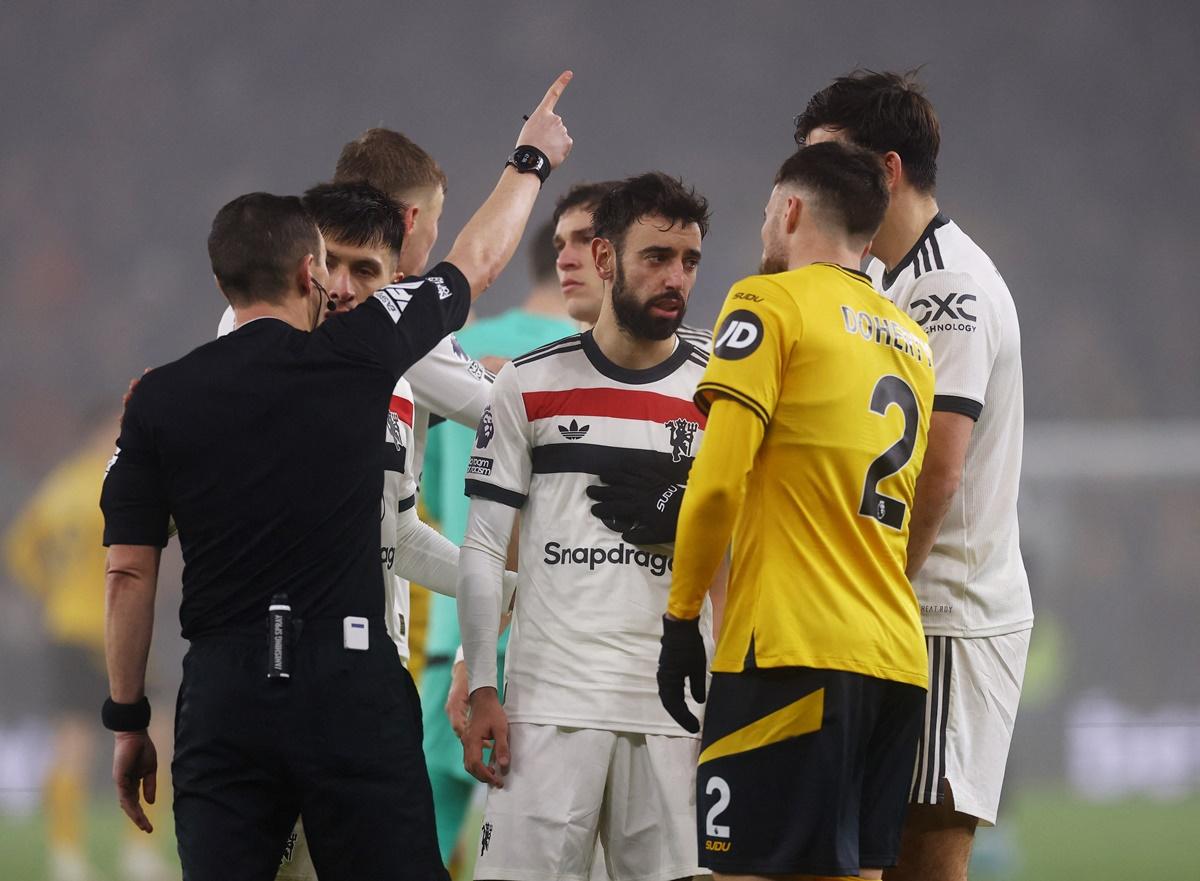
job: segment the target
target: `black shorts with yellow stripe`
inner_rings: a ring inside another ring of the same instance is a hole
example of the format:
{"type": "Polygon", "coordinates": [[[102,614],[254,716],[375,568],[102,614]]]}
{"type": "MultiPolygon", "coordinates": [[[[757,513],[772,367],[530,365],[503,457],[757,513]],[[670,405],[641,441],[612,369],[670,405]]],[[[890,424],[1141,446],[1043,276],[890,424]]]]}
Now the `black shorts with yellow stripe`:
{"type": "Polygon", "coordinates": [[[924,713],[925,690],[915,686],[843,671],[789,667],[713,674],[706,710],[697,778],[697,813],[700,865],[725,874],[778,874],[855,875],[862,868],[885,868],[895,865],[916,749],[924,713]]]}

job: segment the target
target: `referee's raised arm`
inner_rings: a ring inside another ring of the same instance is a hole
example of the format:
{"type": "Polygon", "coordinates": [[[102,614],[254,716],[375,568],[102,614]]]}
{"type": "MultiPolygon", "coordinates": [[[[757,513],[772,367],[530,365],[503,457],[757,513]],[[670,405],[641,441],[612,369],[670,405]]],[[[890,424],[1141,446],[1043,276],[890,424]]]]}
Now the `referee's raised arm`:
{"type": "Polygon", "coordinates": [[[529,114],[517,138],[517,146],[507,160],[496,187],[458,235],[447,257],[421,277],[407,279],[379,290],[374,297],[391,319],[391,326],[379,320],[377,308],[360,309],[321,329],[327,335],[338,337],[340,346],[356,345],[347,337],[358,336],[396,378],[432,349],[438,341],[464,324],[471,302],[490,286],[511,259],[518,245],[542,184],[571,151],[572,142],[560,117],[554,112],[557,101],[573,75],[566,70],[551,86],[537,107],[529,114]]]}
{"type": "Polygon", "coordinates": [[[555,112],[556,104],[574,73],[565,70],[550,87],[540,103],[529,115],[518,136],[516,148],[507,161],[502,175],[493,192],[459,233],[446,259],[460,270],[470,283],[472,300],[478,297],[496,278],[514,254],[540,189],[550,172],[561,164],[570,152],[573,143],[562,120],[555,112]]]}

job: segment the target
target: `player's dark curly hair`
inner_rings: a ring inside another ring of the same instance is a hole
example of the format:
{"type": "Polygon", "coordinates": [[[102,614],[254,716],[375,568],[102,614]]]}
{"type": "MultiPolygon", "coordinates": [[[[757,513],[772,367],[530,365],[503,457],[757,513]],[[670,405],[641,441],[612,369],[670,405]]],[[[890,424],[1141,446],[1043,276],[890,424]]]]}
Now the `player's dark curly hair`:
{"type": "Polygon", "coordinates": [[[212,270],[221,289],[232,304],[242,306],[257,302],[281,303],[290,278],[306,255],[320,254],[320,235],[316,224],[299,197],[256,192],[240,196],[221,208],[214,219],[208,239],[208,248],[212,270]]]}
{"type": "Polygon", "coordinates": [[[838,79],[811,97],[804,111],[795,117],[795,140],[801,147],[814,129],[825,127],[844,131],[855,144],[881,154],[893,151],[900,156],[906,178],[918,191],[933,192],[936,182],[937,158],[940,146],[940,127],[935,111],[916,79],[917,70],[904,73],[882,72],[860,69],[838,79]]]}
{"type": "Polygon", "coordinates": [[[680,180],[661,172],[649,172],[617,182],[600,200],[594,211],[594,234],[613,242],[619,250],[628,229],[641,218],[656,215],[683,226],[695,223],[699,226],[702,238],[707,233],[710,219],[709,205],[706,199],[680,180]]]}
{"type": "Polygon", "coordinates": [[[794,185],[815,200],[817,209],[826,221],[838,224],[848,238],[865,241],[871,239],[879,229],[889,202],[889,193],[884,167],[878,154],[857,146],[832,141],[801,148],[784,162],[775,179],[775,185],[794,185]]]}
{"type": "Polygon", "coordinates": [[[385,246],[399,256],[405,234],[404,205],[388,196],[382,191],[364,182],[320,184],[309,189],[303,196],[304,205],[325,237],[353,247],[385,246]]]}

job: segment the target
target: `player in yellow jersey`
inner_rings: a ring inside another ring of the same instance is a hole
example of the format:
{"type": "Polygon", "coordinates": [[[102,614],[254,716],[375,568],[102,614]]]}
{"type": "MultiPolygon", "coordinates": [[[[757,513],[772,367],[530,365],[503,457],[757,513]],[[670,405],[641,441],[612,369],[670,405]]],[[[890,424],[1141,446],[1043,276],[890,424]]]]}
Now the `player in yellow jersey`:
{"type": "MultiPolygon", "coordinates": [[[[40,482],[4,536],[5,561],[11,577],[40,599],[44,608],[44,626],[50,641],[47,654],[53,731],[53,749],[42,792],[47,844],[47,878],[51,881],[87,881],[95,877],[87,854],[89,787],[97,753],[96,696],[107,690],[104,668],[104,549],[102,545],[103,519],[97,502],[105,470],[120,425],[117,412],[99,418],[81,445],[40,482]]],[[[171,874],[156,844],[130,825],[120,843],[120,876],[128,881],[167,878],[171,874]]]]}
{"type": "Polygon", "coordinates": [[[904,572],[910,512],[933,401],[933,367],[926,337],[915,322],[877,293],[857,268],[887,208],[888,193],[882,164],[861,148],[830,144],[804,148],[784,162],[765,212],[762,273],[734,284],[718,320],[713,356],[697,389],[696,404],[709,413],[708,432],[691,473],[678,527],[676,560],[659,665],[659,691],[666,709],[688,730],[699,726],[682,701],[686,679],[698,701],[705,694],[706,658],[696,623],[705,589],[732,539],[732,565],[724,622],[715,654],[699,762],[697,808],[700,860],[718,876],[881,877],[881,868],[894,865],[924,705],[928,661],[917,601],[904,572]]]}

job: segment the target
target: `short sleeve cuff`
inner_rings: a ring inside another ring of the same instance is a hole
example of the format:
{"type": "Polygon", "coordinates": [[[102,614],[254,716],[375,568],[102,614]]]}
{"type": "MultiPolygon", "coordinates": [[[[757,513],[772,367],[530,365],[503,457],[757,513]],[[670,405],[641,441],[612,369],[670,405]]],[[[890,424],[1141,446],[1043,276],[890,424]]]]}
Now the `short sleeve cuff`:
{"type": "Polygon", "coordinates": [[[933,411],[952,412],[967,416],[977,422],[982,412],[983,406],[981,402],[966,397],[951,395],[934,395],[933,411]]]}
{"type": "Polygon", "coordinates": [[[706,417],[709,413],[712,402],[717,394],[725,395],[748,407],[765,425],[770,423],[770,415],[764,406],[745,393],[717,382],[705,381],[698,386],[694,396],[694,403],[706,417]]]}
{"type": "Polygon", "coordinates": [[[515,509],[523,508],[527,499],[526,495],[518,492],[502,488],[489,483],[468,478],[465,482],[465,495],[475,498],[481,498],[496,502],[515,509]]]}

